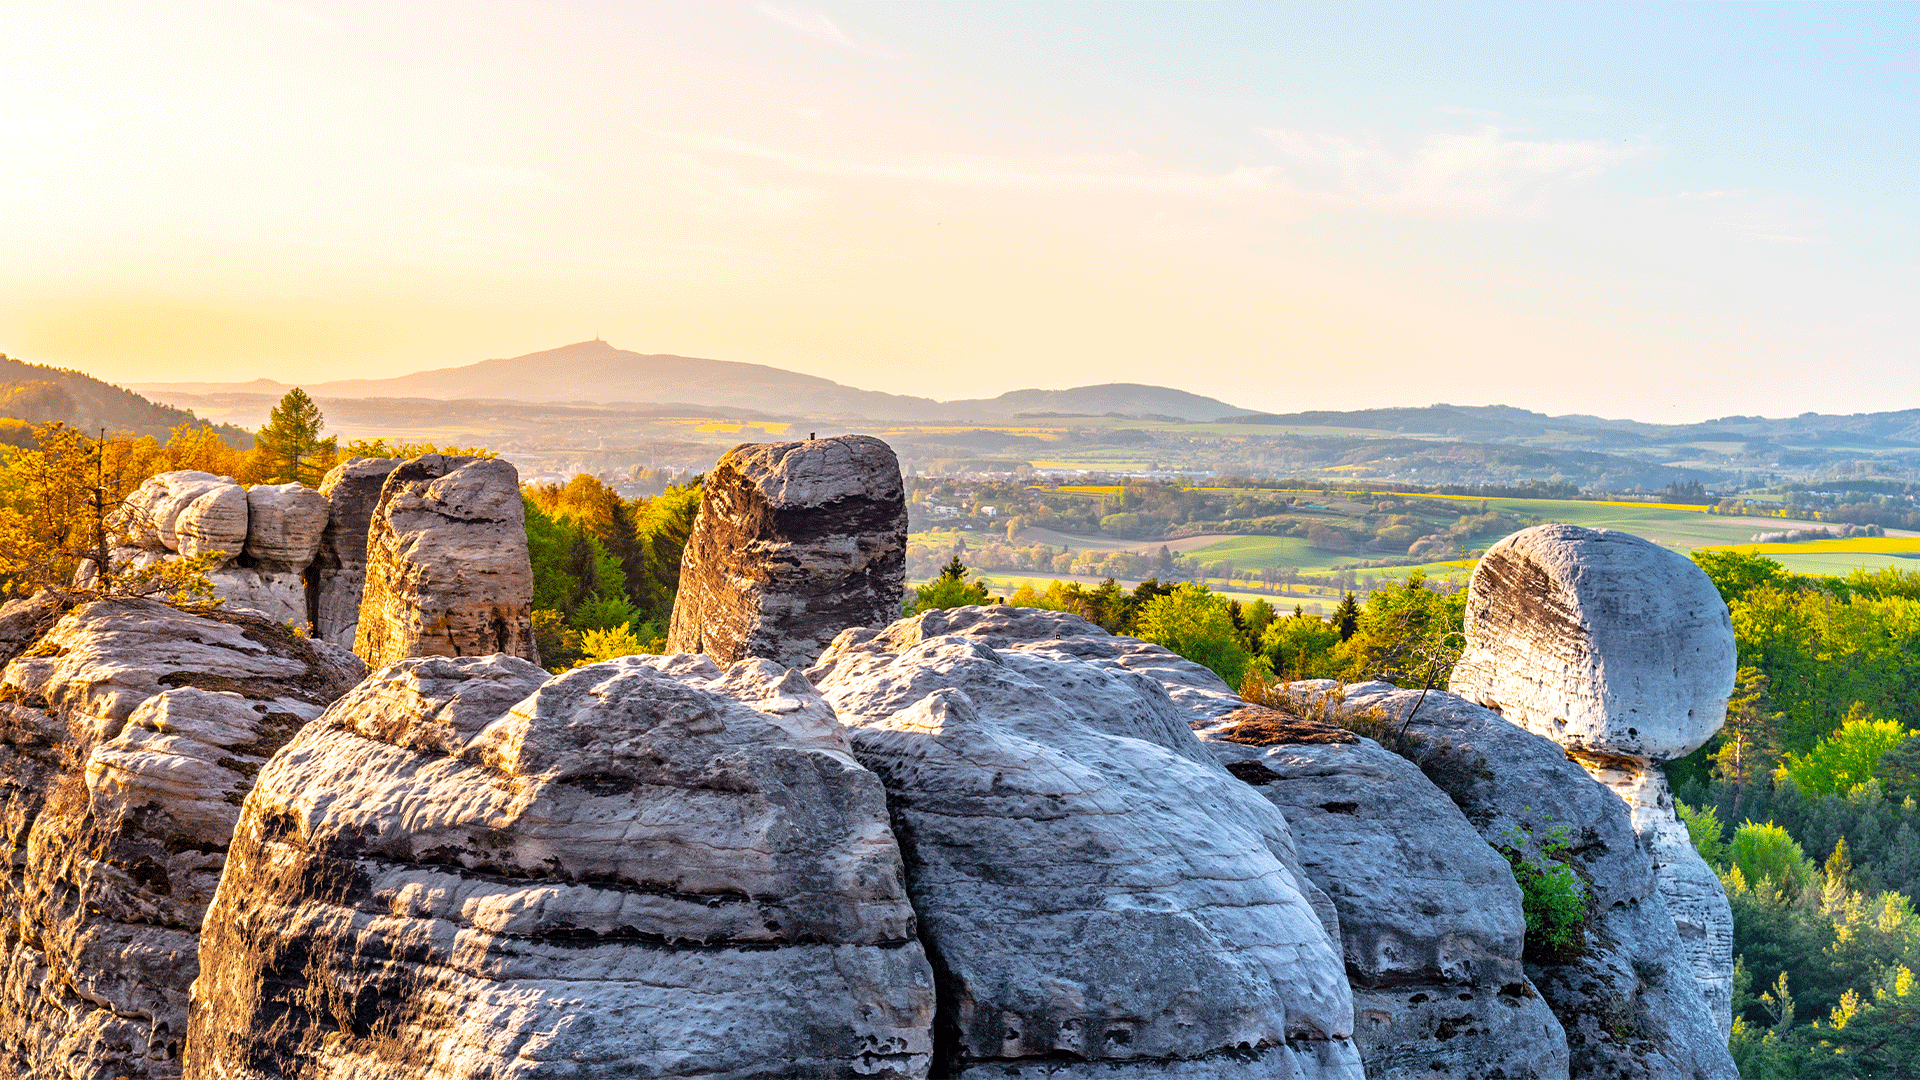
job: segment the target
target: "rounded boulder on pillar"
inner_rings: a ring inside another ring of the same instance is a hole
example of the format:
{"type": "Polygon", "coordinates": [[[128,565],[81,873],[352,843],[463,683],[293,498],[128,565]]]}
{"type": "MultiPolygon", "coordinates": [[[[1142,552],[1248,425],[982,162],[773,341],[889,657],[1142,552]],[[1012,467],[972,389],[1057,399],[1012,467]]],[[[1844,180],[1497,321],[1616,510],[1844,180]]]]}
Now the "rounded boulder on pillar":
{"type": "Polygon", "coordinates": [[[1489,548],[1472,575],[1465,617],[1466,652],[1451,674],[1450,691],[1499,711],[1508,720],[1575,750],[1658,760],[1678,759],[1703,744],[1722,726],[1736,668],[1735,642],[1727,607],[1708,576],[1683,555],[1620,531],[1556,524],[1516,532],[1489,548]]]}

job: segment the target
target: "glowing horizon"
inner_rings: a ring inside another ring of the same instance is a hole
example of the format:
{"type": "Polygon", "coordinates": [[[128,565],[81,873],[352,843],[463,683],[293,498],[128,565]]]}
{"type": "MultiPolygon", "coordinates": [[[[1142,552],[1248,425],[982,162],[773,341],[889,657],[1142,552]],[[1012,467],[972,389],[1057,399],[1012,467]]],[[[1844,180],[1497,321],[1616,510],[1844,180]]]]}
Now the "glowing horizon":
{"type": "Polygon", "coordinates": [[[1454,402],[1671,421],[1920,407],[1920,268],[1914,200],[1916,8],[1887,6],[986,5],[205,3],[174,6],[0,4],[12,54],[1,73],[0,352],[125,383],[379,378],[539,351],[599,336],[627,350],[769,364],[868,389],[946,399],[1111,382],[1157,383],[1272,412],[1454,402]]]}

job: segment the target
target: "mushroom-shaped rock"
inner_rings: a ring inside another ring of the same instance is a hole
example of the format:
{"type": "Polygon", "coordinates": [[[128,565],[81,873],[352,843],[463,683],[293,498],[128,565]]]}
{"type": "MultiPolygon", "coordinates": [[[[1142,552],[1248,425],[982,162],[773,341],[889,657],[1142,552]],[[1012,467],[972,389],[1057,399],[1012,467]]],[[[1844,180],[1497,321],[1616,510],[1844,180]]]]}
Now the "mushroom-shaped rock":
{"type": "Polygon", "coordinates": [[[1450,676],[1450,691],[1499,711],[1505,718],[1571,749],[1662,760],[1683,756],[1706,742],[1722,726],[1735,672],[1735,644],[1727,607],[1711,580],[1685,556],[1624,532],[1547,524],[1517,532],[1489,548],[1472,573],[1465,616],[1466,650],[1450,676]]]}
{"type": "Polygon", "coordinates": [[[353,647],[366,577],[368,532],[387,476],[403,462],[394,458],[354,458],[335,467],[323,479],[318,490],[329,502],[328,518],[312,565],[316,589],[314,636],[349,648],[353,647]]]}
{"type": "Polygon", "coordinates": [[[297,483],[278,485],[258,485],[247,492],[248,526],[244,551],[248,557],[266,566],[298,572],[310,564],[319,548],[322,532],[328,521],[328,500],[321,492],[297,483]]]}
{"type": "Polygon", "coordinates": [[[936,632],[929,614],[880,630],[843,633],[808,673],[849,726],[856,756],[884,779],[926,945],[938,976],[942,1025],[951,1034],[935,1069],[952,1077],[1361,1077],[1352,1035],[1352,1004],[1337,944],[1279,851],[1293,846],[1281,813],[1212,759],[1160,683],[1119,665],[936,632]]]}
{"type": "Polygon", "coordinates": [[[190,557],[216,552],[230,558],[244,549],[248,534],[249,508],[247,491],[231,479],[193,470],[158,474],[143,482],[114,514],[112,523],[130,544],[155,551],[169,551],[190,557]]]}
{"type": "Polygon", "coordinates": [[[1550,524],[1521,531],[1490,547],[1472,575],[1465,619],[1466,651],[1449,680],[1452,692],[1498,710],[1505,719],[1554,740],[1630,806],[1632,822],[1654,857],[1661,895],[1678,928],[1691,969],[1723,1032],[1731,1026],[1732,916],[1719,878],[1692,846],[1658,762],[1688,754],[1720,730],[1736,672],[1736,648],[1727,607],[1707,574],[1686,557],[1626,533],[1550,524]]]}
{"type": "MultiPolygon", "coordinates": [[[[1663,902],[1654,866],[1634,830],[1626,805],[1569,759],[1560,746],[1504,720],[1499,714],[1449,693],[1402,690],[1385,683],[1364,683],[1347,690],[1348,708],[1378,709],[1401,725],[1417,747],[1420,771],[1452,800],[1487,843],[1538,852],[1538,842],[1558,826],[1567,828],[1569,845],[1562,854],[1589,894],[1587,919],[1571,954],[1532,957],[1531,978],[1566,1032],[1572,1075],[1640,1080],[1736,1080],[1723,1030],[1694,978],[1679,930],[1663,902]]],[[[1320,692],[1326,687],[1304,683],[1306,692],[1320,692]]]]}
{"type": "Polygon", "coordinates": [[[410,460],[388,473],[367,535],[367,575],[353,649],[376,669],[413,656],[484,656],[498,652],[538,661],[531,623],[533,580],[517,471],[505,460],[431,454],[410,460]]]}
{"type": "Polygon", "coordinates": [[[500,656],[409,659],[368,679],[273,758],[247,801],[208,927],[187,1050],[188,1074],[210,1080],[292,1075],[466,1080],[562,1077],[925,1077],[932,1051],[933,987],[879,780],[855,761],[833,713],[799,674],[756,660],[723,672],[703,657],[624,658],[551,678],[528,662],[500,656]]]}
{"type": "Polygon", "coordinates": [[[1458,808],[1410,762],[1342,729],[1259,706],[1245,706],[1206,734],[1206,743],[1226,767],[1285,813],[1307,875],[1333,898],[1340,920],[1346,966],[1355,1001],[1355,1039],[1371,1079],[1472,1080],[1498,1075],[1513,1080],[1567,1080],[1570,1062],[1565,1033],[1524,972],[1522,898],[1507,861],[1485,842],[1458,808]]]}
{"type": "Polygon", "coordinates": [[[704,480],[702,503],[685,552],[669,637],[671,651],[705,653],[723,662],[762,656],[788,666],[806,666],[843,628],[886,625],[899,617],[904,594],[907,515],[898,460],[888,444],[869,436],[848,436],[786,443],[738,445],[726,453],[704,480]]]}
{"type": "Polygon", "coordinates": [[[239,804],[267,757],[365,672],[351,653],[292,635],[275,623],[222,611],[203,618],[145,599],[89,602],[68,612],[6,667],[0,700],[0,812],[12,873],[0,885],[0,1074],[25,1077],[121,1077],[142,1080],[179,1077],[201,925],[222,871],[239,804]]]}

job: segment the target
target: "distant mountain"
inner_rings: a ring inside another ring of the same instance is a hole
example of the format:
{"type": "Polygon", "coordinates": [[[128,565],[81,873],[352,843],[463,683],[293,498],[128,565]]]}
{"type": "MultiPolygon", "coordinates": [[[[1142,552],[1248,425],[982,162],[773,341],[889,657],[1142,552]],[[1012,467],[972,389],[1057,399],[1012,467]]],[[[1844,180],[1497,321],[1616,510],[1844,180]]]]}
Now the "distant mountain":
{"type": "MultiPolygon", "coordinates": [[[[213,428],[238,445],[250,445],[250,435],[242,429],[228,425],[206,424],[189,411],[155,403],[132,391],[101,381],[78,371],[29,363],[0,354],[0,418],[31,424],[61,421],[78,428],[97,432],[102,428],[165,439],[172,428],[193,423],[213,428]]],[[[15,432],[9,430],[8,441],[18,441],[15,432]]]]}
{"type": "MultiPolygon", "coordinates": [[[[763,365],[620,350],[605,341],[593,340],[520,356],[381,379],[341,380],[303,385],[316,398],[368,398],[491,399],[527,402],[648,403],[691,402],[722,408],[748,409],[780,416],[814,415],[889,420],[992,420],[1040,410],[1086,414],[1159,415],[1200,422],[1245,411],[1216,400],[1169,388],[1132,384],[1111,384],[1062,390],[1018,390],[992,398],[949,402],[859,389],[821,378],[763,365]]],[[[151,394],[283,393],[290,386],[264,379],[248,383],[138,383],[151,394]]]]}
{"type": "Polygon", "coordinates": [[[1252,425],[1303,428],[1341,428],[1486,442],[1522,442],[1558,445],[1588,445],[1628,449],[1697,441],[1769,441],[1798,446],[1815,445],[1871,450],[1894,450],[1920,447],[1920,410],[1848,414],[1805,414],[1790,418],[1732,416],[1698,423],[1670,425],[1578,415],[1551,416],[1506,406],[1457,406],[1441,404],[1432,406],[1275,414],[1255,413],[1230,417],[1231,422],[1252,425]]]}

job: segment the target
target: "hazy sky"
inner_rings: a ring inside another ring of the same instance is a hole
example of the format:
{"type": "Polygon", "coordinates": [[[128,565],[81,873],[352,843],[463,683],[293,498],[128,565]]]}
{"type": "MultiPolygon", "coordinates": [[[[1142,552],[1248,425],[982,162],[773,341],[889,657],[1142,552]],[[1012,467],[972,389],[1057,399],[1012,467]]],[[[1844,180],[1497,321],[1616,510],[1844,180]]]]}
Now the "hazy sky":
{"type": "Polygon", "coordinates": [[[0,352],[125,380],[379,377],[604,337],[623,348],[776,364],[870,388],[947,398],[1109,381],[1161,382],[1271,411],[1450,401],[1665,420],[1920,408],[1920,6],[1891,4],[1408,5],[604,3],[0,2],[0,352]]]}

